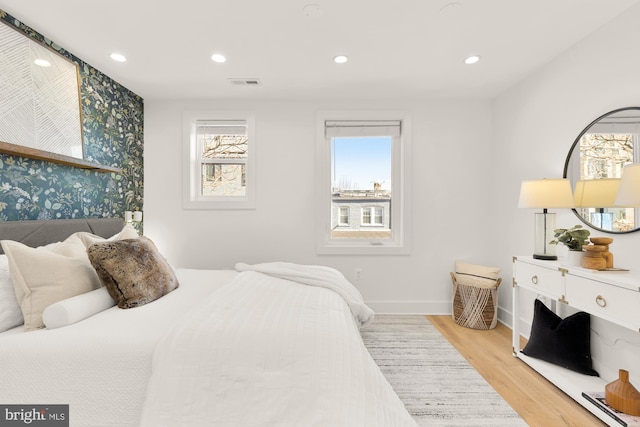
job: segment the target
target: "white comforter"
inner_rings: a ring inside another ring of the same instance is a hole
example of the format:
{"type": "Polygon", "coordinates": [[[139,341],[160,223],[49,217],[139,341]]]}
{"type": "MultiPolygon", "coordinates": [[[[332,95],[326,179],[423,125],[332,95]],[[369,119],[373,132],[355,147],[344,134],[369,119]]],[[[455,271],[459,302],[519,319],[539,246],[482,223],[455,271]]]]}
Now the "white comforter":
{"type": "MultiPolygon", "coordinates": [[[[310,269],[289,265],[291,279],[307,281],[310,286],[250,271],[176,270],[181,287],[157,301],[135,309],[123,310],[113,307],[75,324],[57,329],[21,332],[19,328],[0,334],[0,404],[70,404],[70,427],[133,427],[142,424],[146,426],[317,426],[373,426],[416,425],[363,346],[353,315],[362,323],[371,317],[359,294],[346,280],[322,280],[310,269]]],[[[247,270],[264,269],[275,275],[282,274],[273,263],[256,266],[246,266],[247,270]]],[[[327,270],[319,274],[326,279],[335,274],[327,270]]]]}
{"type": "Polygon", "coordinates": [[[322,426],[416,426],[414,422],[364,346],[349,306],[357,305],[358,294],[349,289],[330,289],[320,286],[310,286],[276,277],[275,266],[267,265],[256,269],[239,266],[242,270],[269,270],[271,276],[253,271],[245,271],[210,297],[188,318],[174,326],[156,348],[141,425],[150,427],[201,426],[291,426],[299,427],[322,426]],[[353,297],[349,304],[340,294],[343,290],[353,297]]]}
{"type": "Polygon", "coordinates": [[[151,304],[127,310],[112,307],[78,323],[57,329],[23,332],[18,328],[0,334],[0,404],[70,404],[70,426],[75,427],[138,427],[151,369],[151,360],[158,340],[181,318],[189,315],[192,307],[232,280],[238,273],[232,270],[183,270],[176,271],[181,287],[151,304]]]}
{"type": "Polygon", "coordinates": [[[364,302],[361,294],[338,270],[325,266],[305,265],[283,262],[266,263],[249,265],[244,263],[239,263],[234,267],[239,271],[254,271],[292,281],[305,285],[323,287],[331,290],[341,296],[348,305],[354,317],[360,326],[365,325],[373,320],[374,312],[364,302]]]}

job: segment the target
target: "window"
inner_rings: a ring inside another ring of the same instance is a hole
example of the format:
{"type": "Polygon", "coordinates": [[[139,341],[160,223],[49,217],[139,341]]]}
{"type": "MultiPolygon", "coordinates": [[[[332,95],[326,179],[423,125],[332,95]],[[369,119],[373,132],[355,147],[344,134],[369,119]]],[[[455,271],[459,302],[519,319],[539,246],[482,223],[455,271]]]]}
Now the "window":
{"type": "MultiPolygon", "coordinates": [[[[580,140],[580,179],[586,179],[621,178],[623,166],[634,163],[634,159],[637,154],[634,149],[638,147],[638,135],[637,130],[633,133],[586,133],[580,140]]],[[[638,227],[635,207],[597,207],[579,208],[578,210],[585,219],[595,227],[616,232],[625,232],[638,227]]],[[[618,129],[623,126],[618,124],[618,129]]],[[[614,123],[612,131],[616,127],[614,123]]]]}
{"type": "Polygon", "coordinates": [[[255,150],[254,122],[252,114],[233,112],[184,112],[185,152],[185,177],[183,206],[188,209],[254,209],[255,192],[254,160],[255,150]]]}
{"type": "Polygon", "coordinates": [[[374,224],[381,225],[383,224],[383,208],[381,207],[375,207],[373,208],[374,214],[374,224]]]}
{"type": "Polygon", "coordinates": [[[349,225],[349,207],[345,206],[341,206],[340,208],[339,206],[339,225],[349,225]]]}
{"type": "Polygon", "coordinates": [[[318,193],[319,216],[317,238],[317,252],[323,254],[409,254],[409,209],[410,137],[410,118],[405,114],[394,112],[320,112],[317,117],[318,193]]]}
{"type": "MultiPolygon", "coordinates": [[[[382,207],[362,207],[362,225],[367,226],[373,225],[376,226],[383,226],[383,211],[384,211],[382,207]]],[[[389,232],[389,238],[391,235],[389,232]]]]}
{"type": "Polygon", "coordinates": [[[362,215],[362,224],[365,225],[370,225],[371,223],[371,208],[363,208],[362,215]]]}

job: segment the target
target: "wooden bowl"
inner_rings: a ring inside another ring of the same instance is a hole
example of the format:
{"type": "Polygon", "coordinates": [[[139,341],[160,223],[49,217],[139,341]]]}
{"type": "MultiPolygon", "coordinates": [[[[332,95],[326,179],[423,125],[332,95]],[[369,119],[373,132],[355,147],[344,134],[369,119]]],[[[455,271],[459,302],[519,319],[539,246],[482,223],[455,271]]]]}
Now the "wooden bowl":
{"type": "Polygon", "coordinates": [[[613,238],[603,237],[591,237],[590,240],[595,245],[607,245],[612,243],[613,242],[613,238]]]}

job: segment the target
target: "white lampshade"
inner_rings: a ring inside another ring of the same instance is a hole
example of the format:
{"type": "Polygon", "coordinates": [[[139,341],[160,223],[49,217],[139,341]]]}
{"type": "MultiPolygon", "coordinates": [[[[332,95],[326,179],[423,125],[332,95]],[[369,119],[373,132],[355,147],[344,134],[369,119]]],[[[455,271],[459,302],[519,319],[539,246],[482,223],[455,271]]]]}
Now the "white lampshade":
{"type": "Polygon", "coordinates": [[[571,187],[571,185],[568,179],[542,179],[536,180],[522,181],[521,186],[518,208],[573,208],[574,204],[571,187]]]}
{"type": "Polygon", "coordinates": [[[523,181],[521,184],[519,203],[519,208],[543,208],[543,213],[534,213],[534,250],[533,257],[537,259],[548,260],[556,260],[557,256],[555,252],[556,247],[548,242],[553,240],[554,231],[556,223],[556,214],[547,212],[547,208],[570,208],[574,207],[574,203],[571,189],[571,185],[568,179],[542,179],[538,180],[523,181]]]}
{"type": "Polygon", "coordinates": [[[633,207],[640,206],[640,163],[636,164],[630,164],[624,167],[620,184],[616,199],[615,200],[615,206],[622,207],[633,207]]]}
{"type": "Polygon", "coordinates": [[[620,183],[620,179],[612,178],[601,179],[581,180],[576,182],[574,193],[574,197],[575,207],[590,208],[605,208],[614,206],[620,183]]]}

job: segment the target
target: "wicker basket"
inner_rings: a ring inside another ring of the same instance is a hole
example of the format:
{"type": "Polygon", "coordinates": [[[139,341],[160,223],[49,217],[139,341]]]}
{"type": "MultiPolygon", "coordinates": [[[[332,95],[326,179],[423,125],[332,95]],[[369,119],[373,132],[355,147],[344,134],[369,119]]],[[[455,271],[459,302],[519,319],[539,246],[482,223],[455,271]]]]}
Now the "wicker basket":
{"type": "Polygon", "coordinates": [[[497,323],[498,297],[498,288],[501,282],[501,278],[496,279],[495,286],[489,287],[482,287],[459,283],[454,273],[450,273],[453,286],[452,317],[455,323],[468,328],[485,330],[495,328],[497,323]]]}

